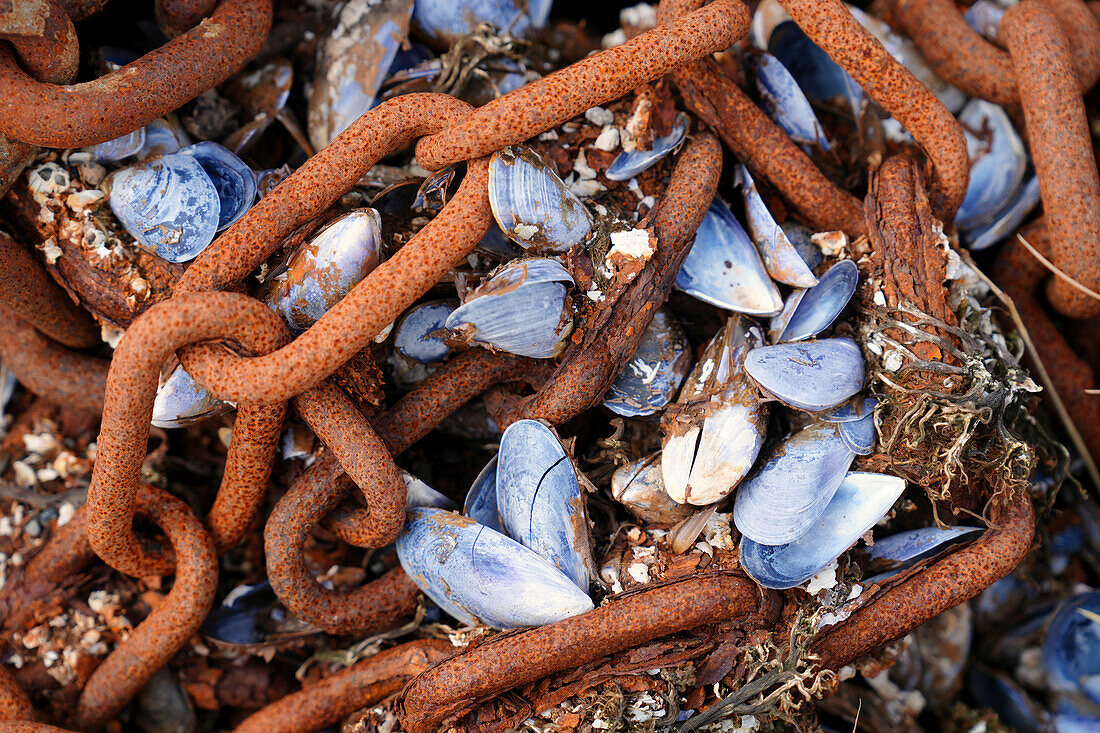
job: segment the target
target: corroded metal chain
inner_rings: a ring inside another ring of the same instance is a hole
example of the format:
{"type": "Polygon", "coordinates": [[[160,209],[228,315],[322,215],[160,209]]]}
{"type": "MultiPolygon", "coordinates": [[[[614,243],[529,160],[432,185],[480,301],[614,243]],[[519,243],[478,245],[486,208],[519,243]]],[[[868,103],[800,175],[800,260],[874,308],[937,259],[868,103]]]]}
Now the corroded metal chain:
{"type": "MultiPolygon", "coordinates": [[[[473,250],[490,226],[486,155],[523,141],[670,73],[690,108],[817,227],[866,233],[861,202],[838,188],[705,57],[735,43],[748,28],[748,12],[738,0],[663,4],[659,27],[475,109],[446,95],[399,96],[371,110],[267,195],[193,262],[168,298],[131,324],[109,365],[74,350],[94,344],[94,326],[18,247],[0,235],[0,315],[15,327],[16,341],[0,341],[0,356],[32,390],[104,415],[88,503],[25,569],[24,589],[46,588],[97,555],[117,570],[135,576],[176,572],[173,591],[89,679],[71,725],[93,730],[115,715],[195,632],[213,602],[218,554],[236,544],[260,508],[286,406],[289,401],[329,449],[281,498],[264,528],[270,580],[279,597],[293,613],[331,633],[367,634],[393,625],[416,608],[417,589],[399,568],[355,592],[326,591],[309,573],[302,556],[304,540],[318,523],[363,548],[392,542],[403,522],[405,488],[393,458],[463,403],[497,383],[526,377],[544,384],[534,395],[508,408],[503,422],[526,416],[561,424],[597,403],[669,291],[718,183],[722,154],[715,136],[701,132],[683,150],[653,220],[659,250],[598,324],[546,375],[528,360],[477,352],[459,355],[380,417],[366,417],[327,379],[473,250]],[[320,215],[383,157],[411,141],[429,171],[465,161],[462,185],[440,214],[294,341],[270,309],[247,296],[216,291],[245,278],[295,229],[320,215]],[[180,501],[139,481],[159,369],[176,351],[189,374],[219,397],[239,403],[222,484],[204,523],[180,501]],[[134,533],[133,516],[142,514],[162,529],[171,547],[150,550],[134,533]],[[357,486],[367,507],[346,501],[357,486]],[[213,345],[228,340],[237,351],[213,345]]],[[[314,729],[394,693],[411,678],[401,695],[401,720],[409,731],[428,730],[500,692],[670,633],[706,625],[771,625],[779,602],[742,575],[723,570],[646,588],[570,620],[500,638],[452,658],[449,645],[415,641],[366,660],[247,719],[240,730],[314,729]]],[[[59,148],[104,141],[138,128],[222,80],[258,50],[270,22],[271,0],[224,0],[209,19],[143,59],[97,81],[61,88],[34,43],[0,49],[0,130],[14,140],[59,148]]],[[[1087,51],[1069,52],[1060,22],[1078,10],[1052,16],[1045,0],[1027,0],[1006,16],[1004,33],[1028,122],[1052,231],[1099,233],[1096,185],[1077,153],[1092,151],[1073,110],[1054,112],[1069,96],[1080,102],[1079,86],[1100,72],[1087,51]],[[1076,172],[1074,201],[1050,179],[1068,166],[1076,172]],[[1024,40],[1037,34],[1050,41],[1048,50],[1024,49],[1024,40]],[[1073,140],[1068,164],[1054,141],[1073,140]]],[[[931,161],[935,212],[949,222],[966,192],[969,164],[962,130],[950,113],[855,21],[839,0],[784,0],[794,20],[913,134],[931,161]]],[[[843,665],[971,596],[1012,569],[1029,547],[1035,521],[1028,498],[1018,498],[994,515],[998,526],[977,543],[880,595],[817,645],[824,666],[843,665]]],[[[42,731],[26,698],[0,668],[0,718],[42,731]]],[[[1058,264],[1090,284],[1074,257],[1095,266],[1097,237],[1076,237],[1058,264]]],[[[176,2],[164,12],[168,26],[184,28],[210,9],[202,3],[176,2]]],[[[1076,314],[1093,311],[1056,283],[1051,298],[1076,314]]],[[[43,5],[61,27],[67,16],[46,0],[43,5]]]]}

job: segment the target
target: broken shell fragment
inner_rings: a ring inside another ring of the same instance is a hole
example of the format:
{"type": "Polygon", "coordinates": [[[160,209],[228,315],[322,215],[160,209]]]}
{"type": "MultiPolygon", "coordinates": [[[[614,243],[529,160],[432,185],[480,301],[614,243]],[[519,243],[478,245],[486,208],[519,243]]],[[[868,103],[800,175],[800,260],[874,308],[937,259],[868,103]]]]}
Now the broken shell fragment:
{"type": "Polygon", "coordinates": [[[857,287],[859,274],[858,267],[853,260],[841,260],[833,265],[821,278],[817,285],[808,289],[798,303],[779,338],[779,342],[792,342],[813,338],[830,327],[843,311],[854,294],[857,287]]]}
{"type": "Polygon", "coordinates": [[[446,332],[446,321],[455,308],[452,303],[445,301],[431,301],[412,307],[402,317],[395,328],[394,347],[396,352],[407,358],[420,363],[427,364],[444,360],[450,353],[450,348],[440,336],[446,332]]]}
{"type": "Polygon", "coordinates": [[[189,155],[174,154],[161,157],[151,162],[122,169],[115,173],[111,185],[109,203],[111,210],[140,246],[170,262],[185,262],[193,259],[212,242],[218,226],[221,206],[218,191],[197,160],[189,155]]]}
{"type": "Polygon", "coordinates": [[[824,423],[812,424],[793,434],[773,449],[763,465],[738,488],[734,510],[734,520],[737,527],[745,536],[760,544],[779,545],[792,541],[804,534],[817,520],[836,492],[855,456],[839,437],[836,425],[824,423]]]}
{"type": "Polygon", "coordinates": [[[677,148],[683,141],[686,136],[688,125],[688,117],[682,113],[677,115],[673,128],[668,135],[656,139],[649,150],[634,150],[621,152],[604,171],[605,178],[612,181],[627,181],[653,166],[677,148]]]}
{"type": "Polygon", "coordinates": [[[460,620],[471,625],[478,622],[500,629],[545,625],[591,610],[592,600],[546,559],[512,539],[459,514],[440,509],[420,507],[409,510],[406,526],[396,542],[398,557],[406,573],[436,604],[460,620]]]}
{"type": "Polygon", "coordinates": [[[844,421],[837,423],[838,432],[845,445],[856,455],[870,455],[873,451],[876,438],[875,420],[873,410],[862,418],[854,421],[844,421]]]}
{"type": "Polygon", "coordinates": [[[802,410],[819,411],[835,406],[857,393],[862,387],[865,380],[865,368],[861,351],[854,341],[845,337],[806,342],[759,347],[751,351],[745,359],[745,370],[759,386],[785,404],[802,410]]]}
{"type": "Polygon", "coordinates": [[[177,366],[166,379],[162,381],[156,392],[151,419],[152,426],[164,429],[184,427],[203,419],[232,409],[233,405],[217,398],[204,387],[198,384],[181,366],[177,366]]]}
{"type": "Polygon", "coordinates": [[[381,247],[381,218],[374,209],[359,209],[348,213],[332,222],[296,251],[287,264],[285,272],[272,279],[266,298],[272,309],[279,313],[293,330],[300,333],[311,326],[379,264],[381,247]]]}
{"type": "Polygon", "coordinates": [[[508,262],[489,280],[470,293],[466,301],[447,318],[446,326],[467,343],[480,343],[494,349],[532,358],[553,358],[563,351],[574,326],[567,285],[573,285],[572,276],[555,260],[543,258],[508,262]]]}
{"type": "Polygon", "coordinates": [[[749,471],[756,459],[765,438],[768,408],[760,399],[743,369],[744,354],[762,341],[758,330],[749,326],[746,317],[733,316],[707,346],[684,386],[676,404],[667,411],[662,421],[662,429],[665,435],[661,463],[665,489],[674,501],[701,506],[715,502],[728,495],[749,471]]]}
{"type": "Polygon", "coordinates": [[[619,467],[613,474],[611,480],[611,490],[613,498],[624,506],[630,514],[642,521],[654,524],[675,524],[694,514],[690,506],[676,502],[668,495],[663,482],[660,454],[656,454],[619,467]]]}
{"type": "Polygon", "coordinates": [[[255,201],[257,189],[255,175],[251,168],[232,152],[217,143],[203,141],[180,149],[179,154],[192,156],[196,159],[209,178],[218,194],[220,205],[219,209],[218,230],[225,229],[243,216],[255,201]]]}
{"type": "Polygon", "coordinates": [[[845,477],[822,513],[797,539],[781,545],[767,545],[756,542],[745,534],[740,543],[741,566],[756,582],[765,587],[779,589],[795,587],[807,581],[851,546],[885,514],[904,491],[905,481],[897,477],[881,474],[852,472],[845,477]]]}
{"type": "Polygon", "coordinates": [[[493,154],[490,160],[488,191],[492,212],[502,231],[519,246],[534,252],[561,253],[585,239],[592,227],[591,215],[577,196],[573,194],[553,169],[534,151],[526,146],[516,145],[507,147],[493,154]]]}
{"type": "Polygon", "coordinates": [[[119,161],[136,154],[142,150],[146,143],[146,129],[142,127],[118,138],[90,146],[84,149],[97,161],[103,163],[119,161]]]}
{"type": "Polygon", "coordinates": [[[686,376],[691,361],[690,348],[686,334],[674,318],[662,310],[656,314],[644,334],[633,356],[622,369],[605,397],[604,406],[617,414],[627,417],[636,417],[650,415],[662,409],[670,402],[686,376]]]}
{"type": "Polygon", "coordinates": [[[742,188],[749,231],[760,253],[768,274],[778,282],[800,288],[812,288],[818,284],[818,280],[799,253],[788,239],[784,231],[775,221],[756,188],[754,181],[745,165],[741,165],[738,169],[736,182],[742,188]]]}
{"type": "Polygon", "coordinates": [[[756,315],[774,315],[779,313],[783,305],[780,293],[767,273],[756,248],[727,205],[716,198],[699,226],[694,242],[677,275],[675,283],[676,288],[702,301],[720,308],[756,315]]]}
{"type": "Polygon", "coordinates": [[[585,503],[572,462],[555,434],[541,422],[525,419],[511,424],[502,435],[496,471],[497,504],[503,525],[510,536],[548,560],[586,593],[595,574],[585,503]]]}
{"type": "Polygon", "coordinates": [[[456,509],[456,505],[450,498],[436,490],[420,479],[407,472],[401,471],[406,490],[406,504],[407,508],[420,507],[431,507],[450,510],[456,509]]]}

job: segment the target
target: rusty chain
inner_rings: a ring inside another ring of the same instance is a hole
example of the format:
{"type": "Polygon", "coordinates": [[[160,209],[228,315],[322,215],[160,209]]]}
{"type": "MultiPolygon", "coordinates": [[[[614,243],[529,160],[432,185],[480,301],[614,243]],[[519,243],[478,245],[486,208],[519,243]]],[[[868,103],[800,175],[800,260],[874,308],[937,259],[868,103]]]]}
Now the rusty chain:
{"type": "MultiPolygon", "coordinates": [[[[661,26],[477,108],[445,95],[413,94],[395,98],[368,112],[265,197],[191,264],[169,299],[150,308],[129,327],[109,364],[79,351],[97,342],[94,324],[19,245],[0,233],[0,316],[12,326],[13,338],[0,341],[0,357],[33,392],[103,416],[89,501],[24,570],[23,587],[45,589],[97,556],[126,575],[177,574],[171,593],[89,679],[70,726],[94,730],[115,715],[195,632],[213,602],[218,554],[235,545],[258,514],[288,401],[329,449],[278,502],[264,529],[270,579],[281,600],[297,615],[332,633],[364,634],[394,626],[417,608],[417,589],[399,568],[352,592],[327,591],[310,575],[301,557],[303,541],[318,523],[360,547],[380,547],[395,539],[404,518],[404,486],[393,459],[456,408],[499,382],[527,379],[541,389],[503,411],[504,421],[534,416],[559,425],[596,404],[667,294],[718,183],[722,149],[709,133],[696,134],[682,153],[653,221],[661,249],[581,343],[571,346],[552,373],[525,359],[475,352],[459,355],[380,417],[363,414],[327,379],[473,250],[489,227],[486,155],[539,134],[669,73],[688,107],[817,227],[866,233],[861,201],[833,185],[708,57],[736,42],[748,28],[748,12],[738,0],[662,3],[661,26]],[[245,278],[296,228],[320,215],[385,155],[410,142],[429,171],[466,161],[461,188],[434,219],[296,340],[266,307],[247,296],[217,291],[245,278]],[[175,352],[196,381],[239,406],[221,486],[204,522],[180,501],[140,481],[158,372],[175,352]],[[151,548],[133,533],[135,514],[159,525],[171,547],[151,548]],[[367,507],[346,501],[357,486],[367,507]]],[[[239,730],[311,730],[398,691],[406,730],[431,730],[480,699],[667,634],[704,625],[766,625],[777,618],[778,601],[739,573],[712,572],[645,588],[571,620],[502,637],[452,657],[449,645],[418,641],[381,653],[251,716],[239,730]]],[[[986,99],[1022,103],[1045,204],[1046,240],[1055,264],[1090,288],[1099,289],[1100,191],[1080,93],[1100,76],[1095,16],[1078,0],[1027,0],[1007,13],[1002,31],[1007,54],[960,30],[954,7],[937,0],[897,1],[890,10],[947,80],[986,99]],[[948,31],[935,40],[926,25],[933,12],[946,18],[948,31]]],[[[270,25],[270,0],[223,0],[206,21],[186,31],[211,10],[205,2],[158,3],[158,18],[181,33],[159,51],[97,81],[61,88],[76,71],[72,5],[44,0],[39,31],[0,24],[0,89],[0,182],[10,177],[30,145],[70,147],[108,140],[135,129],[222,81],[257,51],[270,25]]],[[[961,127],[939,101],[860,27],[838,0],[784,0],[794,20],[911,132],[930,160],[934,210],[948,222],[966,192],[969,164],[961,127]]],[[[994,512],[994,527],[980,541],[877,596],[846,623],[815,641],[823,666],[844,665],[974,594],[1013,569],[1031,545],[1035,517],[1027,497],[1018,497],[994,512]]],[[[21,690],[0,667],[0,718],[26,730],[45,730],[21,690]]],[[[1068,316],[1095,316],[1098,305],[1058,279],[1050,281],[1050,301],[1068,316]]],[[[1030,266],[1018,298],[1034,289],[1042,272],[1030,266]]]]}

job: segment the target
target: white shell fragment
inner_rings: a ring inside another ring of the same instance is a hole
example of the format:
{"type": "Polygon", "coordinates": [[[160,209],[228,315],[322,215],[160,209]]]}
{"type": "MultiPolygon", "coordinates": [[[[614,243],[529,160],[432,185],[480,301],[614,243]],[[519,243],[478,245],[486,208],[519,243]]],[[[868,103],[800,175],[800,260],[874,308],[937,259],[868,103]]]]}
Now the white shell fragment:
{"type": "Polygon", "coordinates": [[[557,437],[547,426],[535,420],[519,420],[508,427],[502,435],[496,473],[497,503],[503,525],[510,536],[548,560],[586,593],[595,575],[585,504],[573,465],[557,437]]]}
{"type": "Polygon", "coordinates": [[[185,262],[193,259],[212,242],[218,226],[220,203],[217,190],[197,160],[187,155],[174,154],[161,157],[151,162],[122,169],[114,174],[109,201],[110,209],[141,247],[171,262],[185,262]]]}
{"type": "Polygon", "coordinates": [[[720,308],[756,315],[774,315],[779,313],[783,305],[780,293],[767,273],[756,248],[728,207],[720,199],[715,199],[697,231],[695,240],[676,278],[675,287],[700,300],[720,308]]]}
{"type": "Polygon", "coordinates": [[[779,338],[780,342],[800,341],[814,337],[829,328],[846,307],[857,288],[859,273],[857,264],[851,260],[841,260],[833,265],[822,277],[817,285],[806,290],[795,308],[779,338]]]}
{"type": "Polygon", "coordinates": [[[567,293],[574,280],[561,264],[551,258],[508,262],[489,280],[470,293],[466,301],[447,318],[446,326],[467,343],[480,343],[494,349],[532,358],[552,358],[564,350],[573,326],[572,314],[567,293]]]}
{"type": "Polygon", "coordinates": [[[738,167],[737,182],[742,188],[749,231],[755,244],[761,255],[768,274],[778,282],[800,288],[811,288],[818,284],[818,279],[789,240],[783,230],[775,221],[756,188],[754,181],[745,165],[738,167]]]}
{"type": "Polygon", "coordinates": [[[502,231],[514,242],[525,249],[537,252],[561,253],[585,239],[592,227],[592,217],[579,198],[573,194],[553,169],[544,162],[534,150],[521,145],[507,147],[493,154],[490,160],[488,191],[492,212],[502,231]]]}
{"type": "Polygon", "coordinates": [[[745,361],[745,369],[757,384],[785,404],[804,410],[819,411],[836,405],[857,393],[862,387],[865,380],[865,367],[860,349],[850,338],[836,338],[760,347],[750,352],[745,361]]]}
{"type": "Polygon", "coordinates": [[[665,488],[674,501],[701,506],[715,502],[728,495],[751,468],[762,446],[766,431],[768,408],[761,401],[743,369],[744,354],[762,340],[759,331],[749,328],[744,317],[734,315],[708,345],[682,390],[675,407],[670,408],[661,423],[665,435],[661,463],[665,488]]]}
{"type": "Polygon", "coordinates": [[[634,150],[621,152],[603,173],[607,179],[613,181],[627,181],[651,167],[674,150],[681,144],[686,136],[688,125],[688,117],[682,113],[677,115],[673,128],[668,135],[655,139],[650,150],[634,150]]]}
{"type": "Polygon", "coordinates": [[[512,539],[459,514],[440,509],[419,507],[409,510],[407,524],[395,543],[399,559],[406,573],[435,603],[469,626],[479,622],[499,629],[545,625],[591,610],[592,600],[547,560],[512,539]]]}
{"type": "Polygon", "coordinates": [[[839,437],[836,424],[817,423],[802,429],[777,446],[760,469],[742,483],[737,493],[733,519],[737,527],[745,536],[761,544],[778,545],[790,542],[804,534],[825,509],[855,457],[839,437]]]}
{"type": "Polygon", "coordinates": [[[897,477],[881,474],[852,472],[846,476],[822,514],[799,538],[787,544],[771,546],[757,543],[746,535],[740,543],[740,559],[742,567],[756,582],[765,587],[779,589],[795,587],[807,581],[851,546],[887,512],[904,491],[905,481],[897,477]]]}
{"type": "Polygon", "coordinates": [[[381,248],[381,218],[375,209],[359,209],[348,213],[329,224],[296,251],[287,264],[285,272],[275,277],[270,283],[266,300],[294,331],[301,332],[309,328],[379,264],[381,248]]]}

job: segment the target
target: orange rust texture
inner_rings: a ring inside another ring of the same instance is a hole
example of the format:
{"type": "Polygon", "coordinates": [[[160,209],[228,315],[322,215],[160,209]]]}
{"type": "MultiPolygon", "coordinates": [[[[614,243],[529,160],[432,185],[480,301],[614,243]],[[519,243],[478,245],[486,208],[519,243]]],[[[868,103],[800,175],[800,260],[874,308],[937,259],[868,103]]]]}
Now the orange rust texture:
{"type": "Polygon", "coordinates": [[[21,66],[36,80],[50,84],[68,84],[75,78],[79,65],[79,49],[78,40],[73,22],[61,6],[51,0],[45,0],[42,33],[23,34],[9,30],[2,21],[4,16],[0,16],[0,38],[10,42],[18,55],[21,66]]]}
{"type": "Polygon", "coordinates": [[[916,139],[934,165],[932,208],[943,221],[950,221],[964,198],[968,184],[970,163],[962,128],[954,117],[933,94],[893,57],[850,13],[841,0],[781,0],[783,6],[808,36],[841,66],[916,139]]]}
{"type": "MultiPolygon", "coordinates": [[[[1011,241],[1000,251],[991,273],[992,277],[1013,301],[1021,318],[1058,394],[1092,455],[1100,459],[1100,396],[1086,394],[1085,390],[1096,387],[1096,375],[1090,363],[1076,354],[1046,312],[1039,296],[1040,285],[1050,274],[1035,257],[1016,241],[1011,241]]],[[[1050,257],[1051,248],[1042,219],[1022,232],[1028,243],[1045,256],[1050,257]]]]}
{"type": "Polygon", "coordinates": [[[85,146],[118,138],[171,111],[232,75],[261,48],[271,24],[271,0],[223,0],[210,19],[121,69],[91,81],[65,86],[38,81],[27,74],[19,65],[12,50],[0,47],[0,132],[14,139],[45,147],[69,148],[85,146]]]}
{"type": "Polygon", "coordinates": [[[273,729],[283,733],[310,733],[322,727],[337,724],[358,709],[371,705],[399,690],[406,680],[452,655],[455,649],[446,641],[430,639],[410,642],[382,652],[361,661],[299,692],[288,696],[252,715],[234,729],[234,733],[270,733],[273,729]]]}
{"type": "MultiPolygon", "coordinates": [[[[1019,105],[1020,97],[1011,60],[1007,53],[986,40],[968,25],[953,0],[891,0],[883,4],[887,20],[914,41],[938,76],[968,94],[1005,106],[1019,105]]],[[[1041,4],[1057,17],[1060,27],[1067,38],[1082,92],[1090,89],[1100,77],[1100,22],[1080,0],[1028,0],[1041,4]]]]}
{"type": "Polygon", "coordinates": [[[429,170],[437,170],[453,163],[486,155],[505,146],[521,142],[573,118],[593,106],[617,99],[641,84],[654,80],[674,70],[690,60],[725,49],[744,35],[749,26],[749,13],[740,0],[715,0],[701,9],[690,13],[675,22],[646,32],[617,47],[603,51],[516,90],[477,109],[465,120],[419,142],[416,151],[418,162],[429,170]]]}
{"type": "MultiPolygon", "coordinates": [[[[1055,17],[1039,2],[1024,2],[1007,10],[999,33],[1010,53],[1024,111],[1033,160],[1039,180],[1047,231],[1052,247],[1052,259],[1056,266],[1089,289],[1100,291],[1100,183],[1085,111],[1070,53],[1070,47],[1055,17]]],[[[1060,279],[1052,278],[1047,283],[1047,293],[1053,306],[1064,315],[1073,318],[1088,318],[1100,315],[1100,302],[1060,279]]]]}
{"type": "Polygon", "coordinates": [[[820,655],[820,667],[837,669],[904,635],[933,617],[975,596],[982,590],[1009,573],[1020,563],[1030,548],[1035,528],[1035,515],[1029,496],[1022,494],[1009,499],[1006,505],[993,507],[993,526],[974,543],[938,562],[900,585],[874,597],[869,604],[856,611],[846,623],[832,627],[815,641],[811,650],[820,655]]]}

